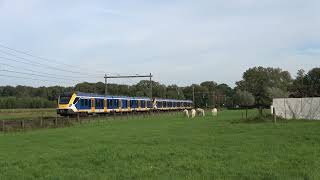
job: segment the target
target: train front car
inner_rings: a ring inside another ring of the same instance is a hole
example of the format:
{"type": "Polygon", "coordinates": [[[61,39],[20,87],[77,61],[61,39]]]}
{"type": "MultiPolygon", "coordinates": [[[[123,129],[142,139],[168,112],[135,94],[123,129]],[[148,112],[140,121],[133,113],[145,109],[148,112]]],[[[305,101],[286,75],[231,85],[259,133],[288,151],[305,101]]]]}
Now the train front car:
{"type": "Polygon", "coordinates": [[[77,98],[75,97],[77,96],[76,93],[63,93],[65,94],[60,95],[58,100],[58,104],[57,113],[58,114],[62,116],[74,115],[75,114],[77,110],[75,106],[74,107],[74,102],[77,98]]]}

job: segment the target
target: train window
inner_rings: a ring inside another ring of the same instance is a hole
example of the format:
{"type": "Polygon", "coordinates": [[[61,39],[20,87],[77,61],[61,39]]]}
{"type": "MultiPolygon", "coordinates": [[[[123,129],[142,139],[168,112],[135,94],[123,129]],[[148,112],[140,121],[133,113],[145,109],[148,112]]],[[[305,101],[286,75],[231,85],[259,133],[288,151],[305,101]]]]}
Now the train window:
{"type": "Polygon", "coordinates": [[[114,108],[118,108],[119,106],[119,100],[118,99],[114,99],[114,108]]]}
{"type": "Polygon", "coordinates": [[[59,104],[68,104],[71,98],[71,96],[60,96],[59,99],[59,104]]]}
{"type": "Polygon", "coordinates": [[[98,109],[99,108],[103,107],[104,100],[102,99],[95,99],[95,105],[98,109]]]}
{"type": "Polygon", "coordinates": [[[84,100],[85,99],[81,99],[80,101],[80,105],[83,106],[85,105],[84,100]]]}
{"type": "Polygon", "coordinates": [[[91,99],[86,100],[88,101],[88,107],[91,107],[91,99]]]}
{"type": "Polygon", "coordinates": [[[128,101],[126,100],[122,100],[122,108],[124,108],[124,109],[128,108],[128,103],[127,105],[128,101]]]}
{"type": "Polygon", "coordinates": [[[99,99],[95,99],[95,107],[99,107],[99,99]]]}
{"type": "Polygon", "coordinates": [[[113,105],[112,99],[107,99],[107,107],[108,109],[112,109],[113,105]]]}
{"type": "Polygon", "coordinates": [[[147,108],[152,108],[151,103],[151,101],[147,101],[147,108]]]}
{"type": "Polygon", "coordinates": [[[142,100],[140,101],[141,105],[140,107],[143,108],[145,108],[145,101],[142,100]]]}
{"type": "Polygon", "coordinates": [[[131,103],[131,108],[137,108],[138,106],[138,101],[136,100],[131,100],[130,105],[131,103]]]}
{"type": "Polygon", "coordinates": [[[75,104],[79,101],[79,97],[76,97],[74,101],[73,100],[73,104],[75,104]]]}

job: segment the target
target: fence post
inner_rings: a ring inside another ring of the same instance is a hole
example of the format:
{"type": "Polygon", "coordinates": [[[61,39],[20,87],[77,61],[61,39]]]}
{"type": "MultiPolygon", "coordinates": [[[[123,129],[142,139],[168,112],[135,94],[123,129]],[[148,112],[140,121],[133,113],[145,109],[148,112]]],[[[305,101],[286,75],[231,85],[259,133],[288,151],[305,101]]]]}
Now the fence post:
{"type": "Polygon", "coordinates": [[[273,106],[273,110],[274,122],[276,125],[276,117],[275,108],[273,106]]]}
{"type": "Polygon", "coordinates": [[[5,122],[6,121],[2,120],[2,127],[3,133],[5,130],[5,122]]]}
{"type": "Polygon", "coordinates": [[[284,107],[285,115],[285,119],[287,119],[286,108],[286,98],[284,98],[284,107]]]}
{"type": "Polygon", "coordinates": [[[43,125],[43,116],[41,114],[40,119],[40,127],[44,126],[43,125]]]}
{"type": "Polygon", "coordinates": [[[25,119],[21,120],[21,126],[24,131],[25,126],[24,128],[25,124],[24,126],[24,120],[25,119]]]}
{"type": "Polygon", "coordinates": [[[300,98],[300,105],[301,103],[300,114],[299,119],[302,119],[303,117],[303,112],[302,114],[303,110],[303,105],[302,100],[304,99],[300,98]]]}

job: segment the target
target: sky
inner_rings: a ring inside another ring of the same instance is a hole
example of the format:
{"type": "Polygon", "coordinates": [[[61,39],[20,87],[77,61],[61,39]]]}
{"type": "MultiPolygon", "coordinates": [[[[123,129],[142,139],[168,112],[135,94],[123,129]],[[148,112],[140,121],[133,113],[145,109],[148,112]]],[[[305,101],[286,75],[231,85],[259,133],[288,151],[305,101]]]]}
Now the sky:
{"type": "MultiPolygon", "coordinates": [[[[53,1],[39,0],[0,0],[0,74],[12,77],[0,77],[0,85],[23,85],[38,86],[59,84],[64,86],[73,85],[78,82],[85,81],[93,82],[104,81],[103,76],[105,72],[111,75],[146,74],[152,73],[155,80],[165,84],[177,84],[183,86],[208,80],[224,83],[234,87],[236,81],[240,80],[244,71],[253,66],[277,67],[290,72],[293,77],[299,69],[309,70],[320,65],[320,0],[280,0],[276,1],[264,0],[138,0],[123,0],[113,1],[109,0],[71,1],[57,0],[53,1]]],[[[128,84],[137,82],[142,79],[120,80],[109,81],[128,84]]]]}

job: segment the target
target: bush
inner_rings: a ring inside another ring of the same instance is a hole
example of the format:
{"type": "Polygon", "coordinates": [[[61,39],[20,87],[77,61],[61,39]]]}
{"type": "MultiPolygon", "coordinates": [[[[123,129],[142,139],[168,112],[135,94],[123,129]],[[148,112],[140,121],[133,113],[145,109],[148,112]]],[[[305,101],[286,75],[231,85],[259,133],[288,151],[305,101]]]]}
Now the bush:
{"type": "Polygon", "coordinates": [[[25,108],[53,108],[57,106],[57,105],[55,101],[50,101],[46,99],[38,97],[30,98],[26,98],[8,97],[3,97],[1,98],[0,99],[0,109],[6,109],[25,108]]]}

